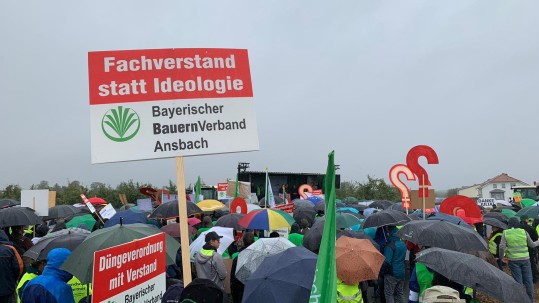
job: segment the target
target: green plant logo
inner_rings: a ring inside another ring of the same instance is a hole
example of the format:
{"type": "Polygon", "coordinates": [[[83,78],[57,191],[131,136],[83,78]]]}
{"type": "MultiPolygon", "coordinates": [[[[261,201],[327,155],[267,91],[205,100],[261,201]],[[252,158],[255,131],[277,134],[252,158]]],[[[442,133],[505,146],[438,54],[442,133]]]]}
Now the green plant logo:
{"type": "Polygon", "coordinates": [[[118,142],[124,142],[129,140],[136,136],[140,128],[140,119],[137,113],[133,110],[129,108],[125,108],[122,106],[118,106],[117,109],[111,109],[103,116],[102,121],[102,130],[106,137],[113,141],[118,142]]]}

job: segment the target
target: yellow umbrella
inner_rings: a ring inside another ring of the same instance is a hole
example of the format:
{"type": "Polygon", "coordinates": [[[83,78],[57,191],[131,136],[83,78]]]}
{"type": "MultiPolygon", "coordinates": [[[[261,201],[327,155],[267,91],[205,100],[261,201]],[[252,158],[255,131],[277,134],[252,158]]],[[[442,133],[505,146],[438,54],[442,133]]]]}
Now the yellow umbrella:
{"type": "Polygon", "coordinates": [[[199,202],[196,204],[201,210],[206,211],[213,211],[221,209],[226,206],[224,204],[217,200],[216,200],[206,199],[208,200],[203,200],[199,202]]]}

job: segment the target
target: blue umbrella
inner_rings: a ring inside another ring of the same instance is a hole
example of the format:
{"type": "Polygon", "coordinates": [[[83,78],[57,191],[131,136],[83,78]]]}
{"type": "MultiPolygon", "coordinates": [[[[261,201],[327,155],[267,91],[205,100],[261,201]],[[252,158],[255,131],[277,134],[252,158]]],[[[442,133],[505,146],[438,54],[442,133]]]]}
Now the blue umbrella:
{"type": "Polygon", "coordinates": [[[243,298],[243,302],[259,302],[257,303],[272,302],[290,303],[297,302],[308,302],[310,295],[316,267],[317,255],[303,247],[293,247],[274,255],[266,257],[262,263],[258,268],[246,281],[243,298]]]}
{"type": "Polygon", "coordinates": [[[355,214],[359,213],[359,210],[355,209],[356,208],[347,207],[343,207],[338,209],[335,211],[340,212],[348,212],[355,213],[355,214]]]}
{"type": "Polygon", "coordinates": [[[445,221],[453,224],[458,225],[469,228],[473,228],[468,224],[461,218],[457,216],[454,216],[443,213],[437,212],[430,215],[425,219],[430,220],[434,220],[445,221]]]}
{"type": "Polygon", "coordinates": [[[314,205],[316,205],[320,202],[324,201],[324,199],[318,196],[310,196],[312,197],[308,197],[307,200],[311,201],[314,205]]]}
{"type": "Polygon", "coordinates": [[[115,225],[120,224],[120,217],[122,220],[122,224],[146,223],[146,214],[136,211],[129,209],[129,210],[118,212],[114,215],[105,223],[104,227],[110,227],[115,225]]]}

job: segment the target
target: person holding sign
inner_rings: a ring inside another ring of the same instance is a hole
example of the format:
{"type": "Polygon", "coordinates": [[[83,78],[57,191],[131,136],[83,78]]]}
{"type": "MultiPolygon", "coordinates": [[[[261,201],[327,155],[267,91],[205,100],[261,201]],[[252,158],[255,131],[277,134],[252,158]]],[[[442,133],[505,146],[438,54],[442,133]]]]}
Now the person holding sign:
{"type": "Polygon", "coordinates": [[[197,253],[195,260],[195,267],[198,277],[199,278],[208,279],[214,282],[224,291],[224,281],[227,276],[227,272],[222,257],[216,252],[220,245],[220,239],[224,237],[217,234],[218,233],[212,231],[205,235],[205,243],[199,253],[197,253]]]}

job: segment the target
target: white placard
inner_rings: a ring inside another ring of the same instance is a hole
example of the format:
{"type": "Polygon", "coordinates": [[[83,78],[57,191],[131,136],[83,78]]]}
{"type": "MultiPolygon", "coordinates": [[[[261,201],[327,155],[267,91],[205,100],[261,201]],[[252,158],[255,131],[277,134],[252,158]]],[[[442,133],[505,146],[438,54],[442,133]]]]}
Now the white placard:
{"type": "Polygon", "coordinates": [[[27,207],[31,208],[35,210],[36,215],[41,216],[48,216],[49,204],[49,190],[21,190],[21,207],[27,207]]]}
{"type": "Polygon", "coordinates": [[[151,197],[146,199],[137,199],[137,205],[139,210],[142,211],[152,211],[153,209],[151,197]]]}
{"type": "Polygon", "coordinates": [[[477,200],[477,204],[485,208],[492,208],[496,203],[496,199],[492,198],[480,198],[477,200]]]}
{"type": "Polygon", "coordinates": [[[116,213],[116,211],[112,205],[112,204],[108,203],[104,208],[99,211],[99,213],[103,219],[109,219],[115,215],[116,213]]]}

